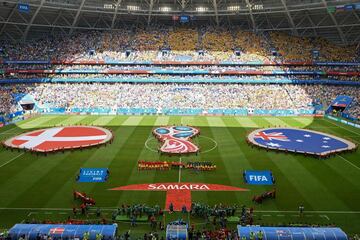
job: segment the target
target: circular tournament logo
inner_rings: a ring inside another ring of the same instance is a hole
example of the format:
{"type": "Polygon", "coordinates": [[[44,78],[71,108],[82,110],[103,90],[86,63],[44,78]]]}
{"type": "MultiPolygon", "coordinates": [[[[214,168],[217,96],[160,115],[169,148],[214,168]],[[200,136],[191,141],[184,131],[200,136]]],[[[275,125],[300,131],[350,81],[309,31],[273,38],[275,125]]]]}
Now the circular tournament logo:
{"type": "Polygon", "coordinates": [[[105,143],[111,139],[113,135],[110,131],[104,128],[99,127],[87,126],[69,126],[67,127],[57,127],[45,129],[37,130],[22,134],[11,138],[5,141],[4,144],[9,147],[22,149],[26,149],[39,152],[48,152],[66,149],[70,149],[87,147],[105,143]]]}
{"type": "Polygon", "coordinates": [[[201,132],[197,128],[186,126],[166,126],[164,127],[160,127],[153,130],[153,132],[158,139],[160,141],[163,143],[160,149],[160,151],[164,153],[177,154],[197,153],[199,151],[199,147],[194,144],[190,139],[196,136],[201,132]]]}
{"type": "Polygon", "coordinates": [[[264,148],[308,154],[323,156],[334,153],[355,149],[356,145],[348,140],[337,137],[329,134],[311,130],[304,129],[288,128],[269,128],[265,129],[259,129],[252,132],[248,135],[248,140],[253,144],[264,148]]]}

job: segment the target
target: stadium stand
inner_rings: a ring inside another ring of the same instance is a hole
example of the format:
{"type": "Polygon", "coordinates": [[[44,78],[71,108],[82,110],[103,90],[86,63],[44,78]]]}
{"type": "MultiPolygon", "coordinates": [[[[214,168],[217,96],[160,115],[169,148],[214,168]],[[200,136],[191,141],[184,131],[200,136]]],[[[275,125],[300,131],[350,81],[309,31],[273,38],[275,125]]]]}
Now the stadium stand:
{"type": "MultiPolygon", "coordinates": [[[[337,95],[347,94],[353,96],[358,103],[360,97],[358,87],[346,86],[317,85],[271,84],[175,84],[136,84],[116,83],[112,84],[102,83],[45,83],[41,84],[30,84],[2,85],[3,91],[2,98],[6,104],[2,106],[2,112],[9,113],[15,109],[19,110],[19,106],[12,97],[22,93],[32,96],[36,106],[40,111],[47,112],[57,109],[63,111],[97,111],[92,109],[105,109],[109,112],[114,111],[124,111],[120,109],[137,109],[145,114],[149,109],[153,109],[153,113],[164,113],[170,109],[199,109],[203,113],[216,110],[235,109],[244,109],[245,116],[249,109],[265,113],[272,110],[286,111],[302,111],[309,114],[313,113],[318,105],[328,106],[337,95]]],[[[353,112],[357,112],[359,107],[357,103],[351,108],[353,112]]]]}
{"type": "MultiPolygon", "coordinates": [[[[358,127],[360,119],[360,31],[359,14],[360,4],[353,1],[320,1],[204,1],[138,1],[120,0],[114,3],[88,0],[76,1],[3,1],[0,6],[0,128],[26,118],[41,114],[78,115],[110,115],[142,115],[267,116],[298,116],[323,117],[358,127]],[[341,95],[347,95],[352,101],[344,108],[328,108],[341,95]]],[[[326,222],[327,227],[321,228],[305,223],[298,228],[291,228],[294,223],[282,223],[280,227],[264,228],[251,226],[263,216],[254,217],[252,208],[240,207],[236,205],[199,203],[192,202],[191,208],[182,210],[183,217],[202,219],[190,227],[180,219],[167,226],[168,232],[177,235],[182,231],[183,239],[240,239],[245,240],[300,239],[348,239],[344,232],[326,222]],[[228,228],[240,224],[236,230],[228,228]],[[211,221],[214,227],[207,229],[211,221]]],[[[81,218],[73,220],[69,215],[66,223],[26,221],[13,227],[5,234],[0,235],[0,239],[116,239],[117,224],[106,225],[110,214],[112,222],[131,222],[131,227],[135,227],[137,222],[150,223],[151,233],[145,233],[143,239],[160,239],[155,229],[166,230],[162,207],[136,203],[124,204],[116,210],[105,207],[106,214],[100,215],[100,207],[95,213],[93,204],[83,203],[81,218]]],[[[196,158],[182,162],[145,158],[137,161],[138,174],[144,179],[151,174],[149,170],[161,170],[162,177],[176,169],[179,183],[182,169],[189,174],[207,174],[217,181],[215,173],[225,169],[229,173],[232,166],[196,158]]],[[[255,203],[269,197],[275,198],[275,188],[270,190],[254,191],[255,203]]],[[[357,212],[351,203],[343,200],[340,191],[332,193],[339,206],[357,212]]],[[[329,184],[325,176],[319,177],[315,179],[326,188],[329,184]]],[[[250,128],[262,125],[248,120],[243,123],[238,122],[250,128]]],[[[349,176],[343,179],[353,190],[359,186],[352,183],[349,176]]],[[[0,169],[18,158],[11,156],[10,161],[0,162],[0,169]]],[[[155,153],[159,146],[148,147],[148,138],[145,144],[146,149],[155,153]]],[[[254,155],[252,149],[241,156],[246,160],[254,155]]],[[[330,122],[330,130],[336,134],[337,123],[330,122]]],[[[287,185],[298,187],[296,177],[287,185]]],[[[288,209],[277,203],[273,204],[277,210],[288,209]]],[[[120,239],[130,239],[130,229],[120,239]]],[[[286,124],[280,117],[274,125],[286,124]]],[[[76,205],[73,209],[73,217],[78,218],[76,205]]],[[[282,167],[281,163],[277,166],[283,173],[288,166],[282,167]]],[[[35,154],[33,147],[23,154],[35,154]]],[[[327,219],[328,215],[320,215],[320,221],[327,219]]],[[[279,199],[283,199],[284,193],[279,190],[279,199]]],[[[97,188],[93,188],[92,193],[98,196],[97,188]]],[[[304,117],[297,124],[309,121],[304,117]]],[[[5,130],[4,137],[13,132],[5,130]]],[[[222,145],[213,140],[216,148],[222,145]]],[[[68,209],[62,209],[64,215],[68,214],[68,209]]],[[[303,169],[313,167],[305,164],[303,169]]],[[[240,199],[235,192],[232,197],[240,199]]],[[[297,216],[302,220],[302,211],[297,216]]],[[[123,125],[132,124],[124,120],[123,125]]],[[[9,201],[8,206],[17,205],[9,201]]],[[[82,124],[80,120],[74,124],[82,124]]]]}

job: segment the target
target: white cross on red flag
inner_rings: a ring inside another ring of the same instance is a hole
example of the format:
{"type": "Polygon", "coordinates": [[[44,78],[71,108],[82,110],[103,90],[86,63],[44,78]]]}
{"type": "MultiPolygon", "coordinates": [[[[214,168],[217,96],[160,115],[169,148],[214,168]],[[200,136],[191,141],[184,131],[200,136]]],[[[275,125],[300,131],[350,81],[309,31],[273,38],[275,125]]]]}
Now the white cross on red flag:
{"type": "Polygon", "coordinates": [[[108,130],[103,128],[90,126],[70,126],[66,127],[57,127],[45,129],[37,130],[14,137],[5,141],[5,145],[16,148],[27,149],[40,152],[47,152],[56,150],[78,148],[101,144],[106,142],[111,139],[112,133],[108,130]]]}

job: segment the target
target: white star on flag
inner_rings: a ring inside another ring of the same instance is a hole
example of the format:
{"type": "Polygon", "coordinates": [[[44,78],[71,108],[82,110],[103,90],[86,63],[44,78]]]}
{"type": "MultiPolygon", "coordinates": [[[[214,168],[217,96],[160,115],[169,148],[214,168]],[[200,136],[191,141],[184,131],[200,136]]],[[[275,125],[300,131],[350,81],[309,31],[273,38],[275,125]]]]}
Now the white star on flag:
{"type": "Polygon", "coordinates": [[[328,141],[323,141],[323,143],[328,143],[328,141]]]}
{"type": "Polygon", "coordinates": [[[267,143],[265,144],[273,147],[280,147],[281,145],[280,144],[269,142],[271,143],[267,143]]]}
{"type": "Polygon", "coordinates": [[[296,142],[303,142],[303,140],[299,139],[297,139],[296,142]]]}
{"type": "Polygon", "coordinates": [[[320,147],[325,148],[329,148],[331,147],[327,145],[323,145],[320,147]]]}
{"type": "Polygon", "coordinates": [[[308,138],[312,136],[309,134],[306,134],[303,136],[308,138]]]}
{"type": "Polygon", "coordinates": [[[330,140],[330,138],[328,137],[323,137],[324,140],[330,140]]]}

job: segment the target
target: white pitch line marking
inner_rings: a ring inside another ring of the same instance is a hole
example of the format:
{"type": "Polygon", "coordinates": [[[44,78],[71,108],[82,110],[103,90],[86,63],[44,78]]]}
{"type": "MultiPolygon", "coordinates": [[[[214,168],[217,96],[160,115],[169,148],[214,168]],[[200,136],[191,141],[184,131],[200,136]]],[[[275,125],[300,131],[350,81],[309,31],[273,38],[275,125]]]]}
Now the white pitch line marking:
{"type": "Polygon", "coordinates": [[[328,220],[330,220],[330,218],[326,215],[320,215],[320,217],[325,218],[328,220]]]}
{"type": "Polygon", "coordinates": [[[4,167],[5,166],[18,158],[24,154],[26,152],[24,152],[22,153],[17,156],[13,158],[1,165],[0,164],[0,168],[4,167]]]}
{"type": "Polygon", "coordinates": [[[357,166],[343,157],[340,155],[336,155],[338,156],[344,160],[351,165],[359,170],[360,170],[360,167],[357,166]]]}
{"type": "MultiPolygon", "coordinates": [[[[10,132],[12,133],[8,132],[10,133],[0,133],[0,135],[12,135],[19,134],[14,132],[15,133],[10,132]]],[[[21,133],[20,131],[19,133],[21,133]]]]}
{"type": "MultiPolygon", "coordinates": [[[[20,210],[39,211],[70,211],[73,209],[71,208],[14,208],[0,207],[0,210],[20,210]]],[[[326,211],[318,210],[320,211],[313,210],[309,210],[305,212],[308,213],[314,213],[333,214],[360,214],[360,211],[326,211]]],[[[256,210],[253,212],[262,213],[297,213],[300,211],[290,210],[256,210]]],[[[116,206],[114,207],[105,207],[101,208],[103,212],[104,211],[113,211],[119,208],[116,206]]]]}
{"type": "Polygon", "coordinates": [[[12,134],[11,131],[15,129],[15,130],[19,128],[16,127],[13,127],[3,132],[2,133],[2,134],[10,132],[8,133],[11,134],[12,134]]]}
{"type": "Polygon", "coordinates": [[[342,128],[347,131],[355,134],[359,136],[360,136],[360,134],[354,131],[352,131],[344,127],[333,122],[332,121],[325,118],[324,119],[324,120],[332,124],[341,128],[342,128]]]}
{"type": "MultiPolygon", "coordinates": [[[[360,214],[360,211],[329,211],[323,210],[325,211],[320,210],[316,211],[317,210],[308,210],[310,211],[306,211],[306,213],[320,213],[337,214],[360,214]]],[[[297,213],[300,211],[290,210],[256,210],[253,212],[266,213],[297,213]]]]}
{"type": "MultiPolygon", "coordinates": [[[[179,172],[178,181],[180,184],[181,180],[181,168],[183,167],[179,166],[179,172]]],[[[179,160],[180,162],[181,164],[182,162],[181,156],[179,160]]]]}

